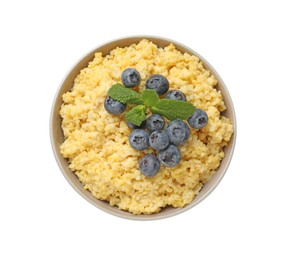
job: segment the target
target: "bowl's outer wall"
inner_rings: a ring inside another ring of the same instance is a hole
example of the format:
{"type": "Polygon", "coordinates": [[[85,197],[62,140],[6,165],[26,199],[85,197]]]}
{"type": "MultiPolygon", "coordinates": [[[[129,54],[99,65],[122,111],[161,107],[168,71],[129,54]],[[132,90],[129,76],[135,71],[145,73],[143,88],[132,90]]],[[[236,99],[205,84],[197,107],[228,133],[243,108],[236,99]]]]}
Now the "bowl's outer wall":
{"type": "Polygon", "coordinates": [[[115,40],[96,48],[85,56],[72,68],[63,81],[56,94],[51,111],[50,126],[51,142],[55,157],[60,169],[73,188],[88,201],[95,206],[107,212],[116,216],[134,220],[152,220],[166,218],[183,212],[191,208],[196,205],[211,193],[219,183],[223,177],[230,163],[235,146],[236,132],[236,120],[235,113],[232,101],[227,89],[223,81],[213,67],[202,57],[197,53],[189,48],[179,43],[172,40],[158,37],[146,36],[134,36],[115,40]],[[62,104],[62,94],[68,91],[72,88],[75,77],[79,74],[81,69],[87,67],[89,62],[93,60],[95,52],[102,52],[105,56],[113,49],[116,47],[124,47],[137,42],[145,38],[162,47],[164,47],[172,43],[182,52],[186,52],[190,54],[195,55],[200,58],[206,68],[217,78],[218,82],[217,89],[221,91],[227,109],[223,114],[231,119],[234,126],[234,133],[229,143],[228,147],[225,148],[225,156],[220,165],[216,173],[195,198],[192,203],[182,208],[165,207],[161,212],[149,215],[134,215],[130,213],[111,206],[106,202],[96,199],[89,191],[84,189],[83,184],[79,181],[77,176],[68,168],[68,161],[60,154],[60,146],[64,140],[63,132],[61,126],[62,119],[59,114],[60,108],[62,104]]]}

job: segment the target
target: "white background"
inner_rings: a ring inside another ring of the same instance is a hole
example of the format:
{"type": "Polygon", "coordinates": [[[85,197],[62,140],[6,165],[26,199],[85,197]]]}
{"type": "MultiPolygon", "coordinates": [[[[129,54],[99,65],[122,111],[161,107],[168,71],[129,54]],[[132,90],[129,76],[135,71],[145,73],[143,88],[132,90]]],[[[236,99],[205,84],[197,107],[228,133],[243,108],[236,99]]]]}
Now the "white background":
{"type": "Polygon", "coordinates": [[[0,220],[0,259],[181,259],[282,259],[281,246],[282,220],[281,207],[282,155],[281,126],[282,50],[281,31],[282,19],[280,1],[148,1],[144,0],[136,1],[0,1],[0,63],[1,79],[0,122],[1,126],[0,159],[1,184],[0,193],[1,207],[0,220]],[[103,212],[89,204],[74,191],[61,174],[53,156],[49,139],[49,116],[53,97],[66,72],[84,54],[96,46],[115,38],[137,34],[157,35],[173,39],[190,47],[207,59],[217,70],[227,85],[235,105],[238,123],[238,137],[234,157],[226,175],[218,187],[207,199],[191,210],[177,216],[164,220],[145,222],[132,221],[118,218],[103,212]]]}

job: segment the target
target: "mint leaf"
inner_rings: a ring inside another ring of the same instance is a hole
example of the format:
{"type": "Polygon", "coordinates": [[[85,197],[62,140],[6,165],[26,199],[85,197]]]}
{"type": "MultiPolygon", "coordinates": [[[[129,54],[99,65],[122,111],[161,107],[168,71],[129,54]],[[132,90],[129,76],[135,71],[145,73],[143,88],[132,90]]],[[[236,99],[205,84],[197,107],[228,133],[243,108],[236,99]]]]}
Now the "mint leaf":
{"type": "Polygon", "coordinates": [[[144,104],[148,107],[152,107],[152,106],[156,105],[159,99],[158,95],[155,90],[153,90],[145,89],[142,93],[143,100],[144,104]]]}
{"type": "Polygon", "coordinates": [[[187,102],[183,101],[174,100],[166,99],[162,99],[157,102],[157,104],[150,108],[151,112],[159,114],[165,117],[170,120],[179,119],[186,120],[193,115],[194,112],[196,108],[191,104],[187,102]]]}
{"type": "Polygon", "coordinates": [[[135,125],[140,126],[142,122],[146,119],[146,109],[144,105],[139,105],[135,107],[134,107],[130,110],[127,113],[125,117],[127,122],[129,122],[135,125]]]}
{"type": "Polygon", "coordinates": [[[127,103],[140,105],[144,103],[143,102],[142,95],[139,93],[133,90],[126,88],[122,85],[118,83],[114,85],[108,90],[108,95],[112,98],[124,104],[125,104],[127,103]]]}

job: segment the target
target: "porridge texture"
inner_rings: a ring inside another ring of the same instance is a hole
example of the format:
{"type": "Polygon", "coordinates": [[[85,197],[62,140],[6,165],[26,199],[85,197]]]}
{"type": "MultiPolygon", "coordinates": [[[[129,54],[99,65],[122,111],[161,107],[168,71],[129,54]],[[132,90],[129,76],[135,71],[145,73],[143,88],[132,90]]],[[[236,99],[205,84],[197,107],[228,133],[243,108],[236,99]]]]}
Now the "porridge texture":
{"type": "Polygon", "coordinates": [[[228,144],[233,132],[233,127],[229,119],[220,114],[226,109],[220,92],[215,87],[217,82],[214,76],[204,68],[199,58],[186,53],[182,54],[171,44],[163,49],[145,39],[137,43],[124,48],[114,48],[109,55],[104,56],[98,52],[86,68],[82,69],[80,73],[76,78],[72,89],[63,95],[63,104],[60,111],[65,139],[60,148],[63,156],[69,160],[69,167],[89,191],[98,199],[107,201],[112,205],[135,214],[150,214],[160,211],[164,206],[182,207],[191,202],[204,185],[214,174],[224,156],[223,148],[228,144]],[[139,160],[146,154],[155,152],[150,148],[145,151],[136,151],[129,144],[128,138],[130,131],[125,121],[124,115],[111,115],[105,109],[103,104],[109,88],[114,84],[121,81],[122,71],[129,67],[137,69],[141,76],[141,84],[134,90],[142,92],[147,78],[154,74],[161,74],[169,80],[170,90],[177,89],[182,91],[186,96],[187,100],[195,106],[206,111],[209,117],[208,125],[199,130],[191,129],[191,134],[186,145],[179,146],[182,158],[179,164],[173,168],[161,167],[160,171],[156,176],[151,178],[143,176],[138,169],[139,160]]]}

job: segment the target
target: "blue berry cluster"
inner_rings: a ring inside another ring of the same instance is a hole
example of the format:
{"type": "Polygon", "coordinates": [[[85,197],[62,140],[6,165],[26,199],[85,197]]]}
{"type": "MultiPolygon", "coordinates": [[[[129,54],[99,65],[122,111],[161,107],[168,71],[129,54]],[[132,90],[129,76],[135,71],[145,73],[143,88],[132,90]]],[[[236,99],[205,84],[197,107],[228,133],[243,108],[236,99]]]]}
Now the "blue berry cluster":
{"type": "MultiPolygon", "coordinates": [[[[158,173],[161,164],[167,167],[174,167],[181,161],[181,154],[178,145],[183,145],[188,139],[190,135],[190,129],[187,123],[180,119],[172,120],[165,127],[165,120],[160,114],[152,114],[139,126],[127,122],[128,127],[133,130],[132,131],[129,136],[129,142],[131,147],[137,150],[144,150],[150,147],[157,152],[157,156],[150,154],[145,155],[139,162],[139,168],[142,174],[147,177],[153,177],[158,173]]],[[[187,101],[186,97],[180,90],[172,90],[168,92],[169,88],[169,82],[163,75],[155,74],[148,78],[145,85],[147,89],[154,89],[159,95],[163,95],[166,93],[165,98],[174,100],[187,101]]],[[[128,68],[122,72],[122,81],[125,87],[130,88],[137,86],[140,84],[141,77],[139,72],[132,68],[128,68]]],[[[187,120],[191,128],[202,129],[208,122],[208,116],[206,112],[200,109],[196,109],[193,115],[187,120]]],[[[107,96],[104,103],[105,109],[111,114],[120,114],[124,112],[127,106],[107,96]]]]}
{"type": "Polygon", "coordinates": [[[146,129],[134,129],[131,133],[129,137],[129,142],[131,146],[135,149],[140,150],[144,150],[150,147],[157,152],[157,156],[150,154],[146,155],[141,159],[139,164],[139,168],[143,175],[150,177],[155,176],[158,172],[161,164],[167,167],[173,167],[177,165],[181,159],[180,151],[177,146],[185,143],[189,137],[190,133],[190,129],[188,125],[179,119],[170,121],[166,127],[165,122],[162,116],[157,114],[153,114],[147,118],[145,125],[146,129]]]}

